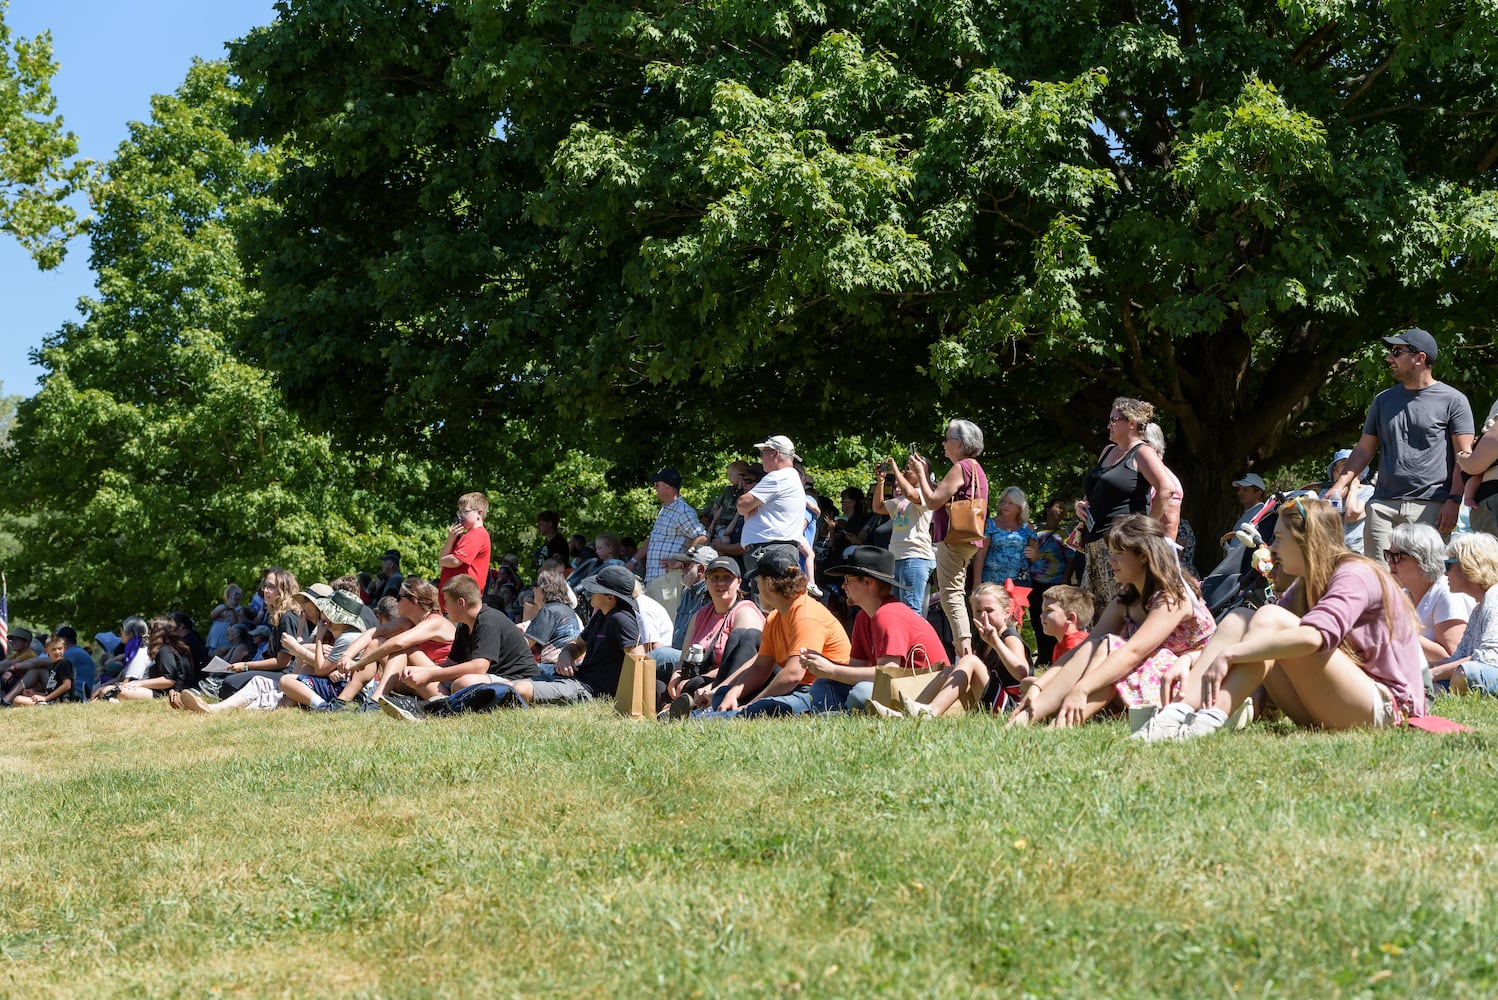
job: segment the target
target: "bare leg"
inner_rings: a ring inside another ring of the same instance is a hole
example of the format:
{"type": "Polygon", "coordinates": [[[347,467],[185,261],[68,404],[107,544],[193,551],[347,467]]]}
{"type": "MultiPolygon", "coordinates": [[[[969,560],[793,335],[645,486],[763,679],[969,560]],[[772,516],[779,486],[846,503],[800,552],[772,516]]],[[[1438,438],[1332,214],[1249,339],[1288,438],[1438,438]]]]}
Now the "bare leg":
{"type": "Polygon", "coordinates": [[[384,661],[380,679],[372,698],[377,701],[386,694],[395,677],[407,664],[407,656],[403,653],[396,653],[384,661]]]}
{"type": "Polygon", "coordinates": [[[929,707],[931,714],[940,715],[946,711],[966,693],[972,694],[973,700],[980,699],[989,682],[990,672],[981,659],[972,654],[960,658],[956,664],[941,671],[914,700],[916,704],[929,707]]]}
{"type": "MultiPolygon", "coordinates": [[[[1068,695],[1086,673],[1107,658],[1108,650],[1105,642],[1099,641],[1094,643],[1089,655],[1083,655],[1084,649],[1080,646],[1063,666],[1050,668],[1028,692],[1029,716],[1027,720],[1010,719],[1013,724],[1022,725],[1050,718],[1057,713],[1068,695]]],[[[1089,716],[1108,704],[1114,696],[1112,689],[1099,693],[1098,697],[1107,696],[1096,709],[1089,700],[1089,716]]]]}
{"type": "Polygon", "coordinates": [[[301,706],[309,706],[314,693],[310,687],[294,675],[286,674],[279,679],[279,686],[283,696],[301,706]]]}

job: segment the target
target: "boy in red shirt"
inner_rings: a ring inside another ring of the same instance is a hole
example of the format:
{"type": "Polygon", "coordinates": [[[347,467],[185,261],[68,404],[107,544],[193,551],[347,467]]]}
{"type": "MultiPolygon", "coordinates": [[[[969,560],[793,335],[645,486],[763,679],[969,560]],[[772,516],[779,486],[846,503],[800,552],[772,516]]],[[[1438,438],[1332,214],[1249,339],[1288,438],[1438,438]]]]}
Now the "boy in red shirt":
{"type": "Polygon", "coordinates": [[[439,559],[439,605],[445,614],[445,589],[448,581],[462,573],[472,577],[482,591],[487,580],[491,551],[490,536],[482,524],[488,508],[486,496],[479,491],[463,494],[458,501],[457,514],[439,559]]]}
{"type": "Polygon", "coordinates": [[[1043,598],[1041,614],[1039,623],[1045,633],[1057,640],[1052,656],[1051,664],[1059,662],[1065,654],[1085,640],[1093,617],[1093,603],[1089,594],[1080,588],[1068,585],[1058,585],[1047,589],[1043,598]]]}

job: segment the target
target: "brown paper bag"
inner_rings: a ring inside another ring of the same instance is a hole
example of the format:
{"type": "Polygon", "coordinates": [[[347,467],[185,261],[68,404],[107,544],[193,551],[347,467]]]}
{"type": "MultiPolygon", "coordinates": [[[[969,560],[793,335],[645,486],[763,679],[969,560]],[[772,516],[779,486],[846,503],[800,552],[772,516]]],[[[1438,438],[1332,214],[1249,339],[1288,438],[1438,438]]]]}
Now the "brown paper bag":
{"type": "MultiPolygon", "coordinates": [[[[901,666],[885,665],[876,667],[873,687],[872,700],[897,711],[902,709],[901,695],[905,694],[912,698],[919,696],[945,665],[932,663],[923,645],[917,643],[906,655],[901,666]]],[[[946,717],[964,714],[967,695],[964,691],[964,697],[953,703],[942,715],[946,717]]]]}
{"type": "Polygon", "coordinates": [[[640,654],[626,652],[618,686],[616,690],[615,709],[618,714],[633,719],[655,719],[657,714],[656,699],[656,664],[653,658],[640,654]]]}

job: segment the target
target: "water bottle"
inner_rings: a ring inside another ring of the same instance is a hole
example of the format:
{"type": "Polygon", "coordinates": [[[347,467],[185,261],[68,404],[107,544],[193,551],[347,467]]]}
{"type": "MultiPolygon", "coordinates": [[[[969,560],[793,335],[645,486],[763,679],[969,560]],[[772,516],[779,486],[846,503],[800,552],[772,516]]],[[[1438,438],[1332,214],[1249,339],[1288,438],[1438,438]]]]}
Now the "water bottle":
{"type": "Polygon", "coordinates": [[[1341,495],[1334,494],[1328,498],[1328,501],[1335,512],[1341,517],[1343,510],[1343,501],[1341,495]]]}

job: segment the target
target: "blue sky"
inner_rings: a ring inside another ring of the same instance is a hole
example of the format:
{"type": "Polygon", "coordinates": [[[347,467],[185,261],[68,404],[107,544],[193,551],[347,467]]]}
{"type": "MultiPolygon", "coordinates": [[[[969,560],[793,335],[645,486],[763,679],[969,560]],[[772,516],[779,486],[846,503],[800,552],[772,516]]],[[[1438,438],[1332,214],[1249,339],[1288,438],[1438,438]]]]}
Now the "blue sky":
{"type": "MultiPolygon", "coordinates": [[[[194,56],[210,59],[223,57],[225,43],[275,19],[273,0],[86,0],[11,0],[5,19],[15,37],[31,37],[47,29],[52,33],[55,60],[61,65],[52,85],[67,127],[79,137],[82,156],[104,163],[127,136],[127,122],[148,119],[152,95],[172,92],[180,85],[194,56]]],[[[0,330],[0,389],[5,394],[34,395],[41,369],[31,363],[28,354],[77,313],[77,301],[94,290],[86,241],[75,241],[62,267],[42,273],[13,241],[0,238],[0,299],[6,306],[0,330]]]]}

